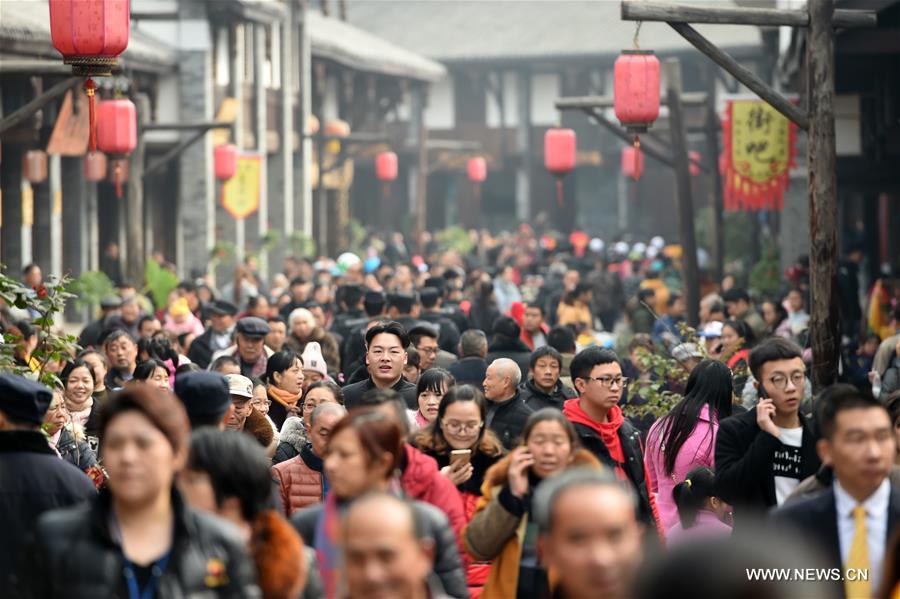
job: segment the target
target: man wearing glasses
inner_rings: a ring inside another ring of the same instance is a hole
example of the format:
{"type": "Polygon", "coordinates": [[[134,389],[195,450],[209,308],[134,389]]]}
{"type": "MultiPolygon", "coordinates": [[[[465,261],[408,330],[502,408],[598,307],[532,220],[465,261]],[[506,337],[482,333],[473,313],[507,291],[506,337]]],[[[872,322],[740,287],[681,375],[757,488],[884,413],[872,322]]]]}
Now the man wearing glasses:
{"type": "Polygon", "coordinates": [[[800,348],[793,343],[780,337],[773,337],[758,345],[749,355],[749,367],[756,381],[759,403],[748,412],[721,420],[716,440],[715,458],[717,491],[720,498],[734,506],[736,526],[740,526],[741,517],[782,504],[798,483],[818,470],[820,462],[815,448],[817,437],[811,423],[799,412],[806,385],[806,371],[800,348]]]}
{"type": "Polygon", "coordinates": [[[639,516],[644,523],[658,528],[658,516],[654,498],[648,491],[646,482],[648,478],[644,465],[643,452],[639,431],[625,418],[618,403],[629,380],[622,376],[622,369],[617,356],[613,351],[597,347],[590,347],[577,354],[571,362],[570,371],[574,386],[579,396],[564,403],[563,413],[573,424],[585,449],[589,450],[604,464],[613,470],[619,479],[630,482],[639,497],[639,516]]]}

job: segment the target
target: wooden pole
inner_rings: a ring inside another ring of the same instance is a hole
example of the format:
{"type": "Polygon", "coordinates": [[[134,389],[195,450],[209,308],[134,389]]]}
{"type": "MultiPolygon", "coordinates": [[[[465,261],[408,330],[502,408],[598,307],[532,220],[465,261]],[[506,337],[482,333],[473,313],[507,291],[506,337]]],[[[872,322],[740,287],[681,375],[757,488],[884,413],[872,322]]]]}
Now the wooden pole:
{"type": "Polygon", "coordinates": [[[125,203],[127,214],[125,227],[127,239],[126,266],[126,279],[138,288],[143,287],[144,277],[144,210],[143,192],[144,188],[143,175],[145,160],[145,142],[144,127],[149,119],[150,111],[150,101],[146,94],[138,93],[133,99],[135,104],[138,129],[142,133],[137,136],[137,144],[130,156],[129,173],[125,196],[121,201],[125,203]]]}
{"type": "Polygon", "coordinates": [[[724,227],[723,212],[724,206],[723,187],[723,179],[718,167],[718,160],[720,153],[720,147],[718,135],[718,121],[715,109],[716,105],[716,89],[714,73],[714,68],[710,66],[706,72],[708,79],[708,97],[706,127],[706,139],[708,158],[714,166],[711,173],[712,193],[712,212],[713,216],[712,237],[713,273],[717,282],[722,280],[724,268],[724,227]]]}
{"type": "MultiPolygon", "coordinates": [[[[764,8],[690,6],[640,0],[622,2],[621,11],[623,20],[682,22],[717,24],[750,25],[764,27],[788,26],[795,27],[806,27],[812,20],[805,9],[792,10],[764,8]]],[[[856,27],[874,27],[877,23],[877,15],[874,11],[852,10],[834,10],[833,27],[845,28],[856,27]]]]}
{"type": "Polygon", "coordinates": [[[812,377],[814,390],[818,391],[836,381],[839,363],[840,325],[838,310],[837,261],[836,147],[834,117],[834,34],[832,23],[834,0],[818,0],[809,3],[809,27],[806,56],[810,126],[808,138],[808,189],[810,225],[810,282],[811,308],[810,331],[813,354],[812,377]]]}
{"type": "Polygon", "coordinates": [[[669,112],[669,121],[675,170],[679,223],[680,241],[682,248],[682,273],[684,284],[684,295],[687,311],[687,323],[694,328],[699,324],[699,275],[693,213],[687,143],[681,99],[682,81],[680,63],[677,58],[668,58],[664,64],[667,86],[667,101],[669,112]]]}

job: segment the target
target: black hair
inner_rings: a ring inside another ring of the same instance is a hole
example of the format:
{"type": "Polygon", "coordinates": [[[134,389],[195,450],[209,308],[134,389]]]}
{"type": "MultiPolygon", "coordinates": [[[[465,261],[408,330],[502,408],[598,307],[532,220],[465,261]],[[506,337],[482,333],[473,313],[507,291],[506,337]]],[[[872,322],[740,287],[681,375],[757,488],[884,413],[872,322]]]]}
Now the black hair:
{"type": "Polygon", "coordinates": [[[741,301],[750,302],[750,297],[748,293],[744,288],[734,287],[722,293],[722,298],[725,303],[741,301]]]}
{"type": "Polygon", "coordinates": [[[441,291],[434,287],[426,287],[422,289],[420,296],[421,303],[424,308],[429,309],[435,308],[441,298],[441,291]]]}
{"type": "Polygon", "coordinates": [[[270,323],[279,323],[283,324],[287,327],[287,322],[285,318],[283,316],[279,315],[272,315],[267,318],[267,322],[270,323]]]}
{"type": "Polygon", "coordinates": [[[382,314],[384,310],[386,302],[386,299],[383,293],[369,292],[364,295],[363,307],[366,314],[370,318],[378,316],[382,314]]]}
{"type": "Polygon", "coordinates": [[[767,299],[764,303],[771,303],[776,314],[777,321],[773,328],[776,328],[789,317],[787,311],[782,303],[774,299],[767,299]]]}
{"type": "Polygon", "coordinates": [[[370,328],[366,333],[365,338],[367,349],[374,337],[381,334],[391,334],[399,338],[401,347],[405,349],[410,345],[410,341],[409,336],[405,329],[399,322],[393,321],[383,321],[370,328]]]}
{"type": "Polygon", "coordinates": [[[556,360],[558,363],[560,368],[562,368],[562,357],[559,351],[549,345],[545,345],[538,348],[531,353],[529,364],[529,370],[534,370],[538,360],[544,357],[549,357],[556,360]]]}
{"type": "Polygon", "coordinates": [[[104,365],[107,370],[109,369],[109,361],[105,353],[97,349],[91,348],[84,349],[77,353],[76,358],[82,359],[89,355],[97,355],[100,360],[104,365]]]}
{"type": "Polygon", "coordinates": [[[268,304],[269,300],[265,295],[261,294],[257,294],[249,297],[247,303],[247,309],[248,311],[256,308],[260,300],[261,299],[265,299],[268,304]]]}
{"type": "Polygon", "coordinates": [[[355,308],[363,301],[364,295],[364,289],[359,285],[344,285],[339,287],[336,294],[339,299],[339,303],[343,303],[348,308],[355,308]]]}
{"type": "Polygon", "coordinates": [[[552,407],[547,407],[536,411],[529,416],[523,428],[521,435],[521,439],[522,443],[526,443],[531,433],[536,426],[542,422],[555,422],[559,424],[566,433],[570,443],[571,449],[573,452],[580,447],[580,439],[572,423],[563,414],[560,410],[552,407]]]}
{"type": "Polygon", "coordinates": [[[551,329],[547,335],[547,344],[561,353],[575,353],[577,348],[576,343],[576,337],[574,331],[569,326],[558,326],[551,329]]]}
{"type": "Polygon", "coordinates": [[[29,339],[35,336],[37,333],[36,327],[32,323],[27,320],[21,319],[23,320],[18,320],[13,323],[12,326],[18,329],[22,336],[23,340],[29,339]]]}
{"type": "Polygon", "coordinates": [[[59,377],[64,389],[66,387],[69,377],[74,370],[81,367],[86,368],[90,374],[96,386],[96,375],[91,365],[81,358],[77,358],[67,363],[62,370],[59,377]]]}
{"type": "Polygon", "coordinates": [[[742,347],[748,349],[752,348],[756,345],[757,339],[756,335],[753,330],[747,322],[743,320],[730,319],[723,322],[723,327],[727,326],[731,328],[736,332],[738,336],[744,340],[742,347]]]}
{"type": "Polygon", "coordinates": [[[228,355],[222,355],[217,358],[210,364],[208,369],[209,371],[218,372],[222,369],[222,366],[227,364],[236,366],[240,367],[238,360],[234,356],[228,355]]]}
{"type": "Polygon", "coordinates": [[[683,529],[687,530],[694,526],[698,513],[709,498],[715,497],[715,474],[707,467],[697,467],[688,472],[685,480],[675,485],[672,492],[674,502],[678,509],[679,519],[683,529]]]}
{"type": "Polygon", "coordinates": [[[884,402],[885,407],[887,408],[891,418],[892,424],[896,424],[900,418],[900,390],[897,390],[888,395],[884,402]]]}
{"type": "Polygon", "coordinates": [[[421,357],[418,351],[415,347],[411,345],[407,349],[407,362],[405,366],[408,367],[415,366],[417,369],[420,368],[421,362],[421,357]]]}
{"type": "Polygon", "coordinates": [[[160,320],[153,314],[145,314],[138,319],[137,327],[138,331],[140,331],[144,323],[156,320],[156,321],[160,320]]]}
{"type": "Polygon", "coordinates": [[[163,361],[154,358],[150,358],[137,364],[133,374],[133,380],[146,381],[150,379],[157,368],[162,368],[169,375],[169,370],[163,361]]]}
{"type": "Polygon", "coordinates": [[[184,280],[179,282],[175,289],[188,293],[197,292],[197,287],[192,281],[188,280],[184,280]]]}
{"type": "Polygon", "coordinates": [[[422,372],[417,381],[416,397],[427,391],[429,391],[440,394],[444,394],[457,383],[452,374],[443,368],[434,367],[422,372]]]}
{"type": "Polygon", "coordinates": [[[202,370],[198,365],[192,362],[188,362],[177,366],[175,370],[175,376],[176,378],[182,374],[189,372],[196,372],[202,370]]]}
{"type": "Polygon", "coordinates": [[[485,424],[487,407],[482,391],[474,385],[458,385],[448,389],[441,401],[434,421],[416,435],[416,441],[423,450],[426,445],[436,452],[444,452],[449,450],[449,446],[444,435],[441,424],[450,405],[460,402],[472,401],[478,407],[482,424],[477,438],[473,444],[473,448],[480,452],[490,456],[501,456],[505,450],[493,432],[486,428],[485,424]]]}
{"type": "Polygon", "coordinates": [[[137,343],[132,335],[126,330],[119,328],[117,328],[110,331],[105,337],[103,341],[104,346],[114,342],[122,338],[126,338],[133,343],[137,343]]]}
{"type": "Polygon", "coordinates": [[[386,404],[390,405],[394,409],[398,423],[405,439],[409,432],[409,422],[407,412],[407,406],[405,402],[397,392],[392,389],[385,389],[373,388],[363,394],[359,402],[355,405],[351,411],[354,412],[361,408],[366,408],[377,407],[386,404]]]}
{"type": "Polygon", "coordinates": [[[138,342],[138,356],[145,352],[149,358],[162,361],[171,360],[173,364],[177,364],[179,360],[177,352],[172,348],[171,343],[167,337],[160,336],[149,338],[141,338],[138,342]]]}
{"type": "Polygon", "coordinates": [[[667,307],[671,308],[675,303],[681,299],[681,295],[678,293],[671,293],[666,303],[667,307]]]}
{"type": "Polygon", "coordinates": [[[320,388],[324,388],[330,391],[333,395],[335,399],[340,405],[344,405],[344,395],[340,386],[333,382],[328,380],[320,380],[309,385],[304,394],[304,399],[309,392],[320,388]]]}
{"type": "Polygon", "coordinates": [[[270,471],[270,462],[261,446],[250,436],[207,428],[202,428],[191,435],[189,458],[186,467],[191,470],[207,473],[214,492],[217,505],[221,506],[225,500],[233,497],[239,500],[242,516],[248,521],[252,521],[259,512],[269,509],[272,486],[270,471]]]}
{"type": "Polygon", "coordinates": [[[300,360],[302,368],[303,362],[301,356],[290,349],[285,349],[274,353],[268,357],[264,380],[270,384],[275,384],[274,377],[274,373],[282,373],[292,367],[296,360],[300,360]]]}
{"type": "Polygon", "coordinates": [[[658,442],[658,451],[664,453],[664,468],[667,475],[672,475],[679,452],[685,442],[700,424],[699,417],[704,405],[709,409],[709,428],[704,438],[710,440],[707,449],[707,458],[714,449],[713,438],[716,422],[730,416],[732,411],[734,388],[731,371],[725,364],[716,360],[704,359],[691,372],[686,384],[684,396],[666,416],[651,430],[658,442]]]}
{"type": "Polygon", "coordinates": [[[545,311],[544,306],[534,300],[533,302],[527,302],[525,305],[525,309],[535,309],[539,310],[542,316],[545,316],[545,311]]]}
{"type": "Polygon", "coordinates": [[[573,359],[570,365],[570,371],[573,382],[576,378],[587,379],[595,366],[614,363],[620,364],[619,359],[615,352],[609,349],[597,347],[596,346],[587,348],[578,353],[573,359]]]}
{"type": "Polygon", "coordinates": [[[23,268],[22,272],[23,276],[27,276],[32,271],[38,267],[39,266],[35,263],[29,263],[23,268]]]}
{"type": "Polygon", "coordinates": [[[591,291],[591,286],[585,282],[579,282],[572,291],[567,293],[562,297],[561,301],[568,305],[573,305],[581,294],[591,291]]]}
{"type": "Polygon", "coordinates": [[[639,290],[637,294],[637,300],[646,302],[650,298],[655,297],[655,293],[654,289],[650,288],[645,288],[639,290]]]}
{"type": "Polygon", "coordinates": [[[749,368],[754,378],[762,384],[761,371],[764,364],[771,361],[788,360],[802,357],[802,350],[794,343],[781,337],[773,337],[765,340],[754,348],[749,354],[748,363],[749,368]]]}
{"type": "Polygon", "coordinates": [[[433,326],[423,324],[410,328],[409,337],[410,343],[416,348],[423,337],[427,337],[436,340],[438,339],[438,333],[433,326]]]}
{"type": "Polygon", "coordinates": [[[880,409],[889,414],[887,408],[869,393],[858,390],[854,392],[841,392],[833,394],[828,401],[821,401],[817,407],[816,414],[816,421],[821,435],[825,438],[831,440],[834,434],[837,417],[840,412],[853,409],[880,409]]]}
{"type": "Polygon", "coordinates": [[[302,276],[296,276],[290,280],[289,284],[289,288],[294,287],[298,285],[305,285],[308,281],[302,276]]]}

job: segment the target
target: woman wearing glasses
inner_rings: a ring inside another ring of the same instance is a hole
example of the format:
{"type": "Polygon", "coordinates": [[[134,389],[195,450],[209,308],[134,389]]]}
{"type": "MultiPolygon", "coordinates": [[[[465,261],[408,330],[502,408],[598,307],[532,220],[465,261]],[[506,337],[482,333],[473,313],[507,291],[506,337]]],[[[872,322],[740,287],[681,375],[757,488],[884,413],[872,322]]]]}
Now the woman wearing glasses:
{"type": "MultiPolygon", "coordinates": [[[[482,496],[481,488],[487,470],[503,457],[504,448],[492,431],[486,429],[484,425],[486,409],[484,397],[479,389],[469,384],[450,388],[442,398],[435,417],[431,424],[418,432],[414,440],[419,449],[436,460],[442,474],[451,480],[457,487],[462,497],[467,525],[473,516],[477,502],[482,496]]],[[[473,596],[485,584],[490,568],[490,563],[468,563],[467,572],[467,583],[473,596]]]]}

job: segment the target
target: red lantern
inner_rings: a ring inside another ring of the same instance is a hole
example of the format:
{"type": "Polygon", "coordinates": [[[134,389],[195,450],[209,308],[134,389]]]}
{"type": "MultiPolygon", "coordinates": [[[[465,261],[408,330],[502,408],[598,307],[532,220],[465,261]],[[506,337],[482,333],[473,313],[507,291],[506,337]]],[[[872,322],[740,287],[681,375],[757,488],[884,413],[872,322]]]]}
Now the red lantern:
{"type": "Polygon", "coordinates": [[[571,129],[552,128],[546,131],[544,141],[544,160],[546,169],[556,176],[557,203],[561,208],[563,201],[563,188],[562,177],[573,170],[576,164],[576,154],[577,142],[575,132],[571,129]]]}
{"type": "Polygon", "coordinates": [[[43,182],[47,179],[48,173],[48,161],[47,154],[41,150],[28,150],[23,156],[22,169],[23,178],[33,184],[38,184],[43,182]]]}
{"type": "Polygon", "coordinates": [[[487,175],[487,167],[486,160],[482,157],[470,158],[467,164],[467,173],[469,180],[476,184],[485,182],[487,175]]]}
{"type": "Polygon", "coordinates": [[[376,176],[380,181],[387,182],[396,180],[398,175],[398,156],[393,152],[380,152],[375,159],[375,164],[376,176]]]}
{"type": "Polygon", "coordinates": [[[231,179],[236,172],[237,166],[238,151],[236,145],[232,144],[224,144],[214,148],[214,170],[216,179],[223,181],[231,179]]]}
{"type": "Polygon", "coordinates": [[[658,59],[652,51],[632,50],[625,50],[617,59],[614,66],[614,109],[616,116],[623,126],[631,133],[643,133],[659,117],[660,97],[660,67],[658,59]]]}
{"type": "Polygon", "coordinates": [[[117,58],[128,46],[130,31],[130,0],[49,0],[51,37],[54,47],[63,55],[64,63],[72,65],[74,76],[109,76],[117,62],[117,58]]]}
{"type": "Polygon", "coordinates": [[[700,166],[696,163],[699,163],[701,159],[701,154],[697,151],[688,151],[689,161],[689,171],[692,176],[698,176],[701,171],[700,166]]]}
{"type": "Polygon", "coordinates": [[[98,182],[106,178],[107,172],[107,158],[105,154],[97,152],[89,153],[85,156],[84,161],[83,168],[85,180],[89,182],[98,182]]]}
{"type": "Polygon", "coordinates": [[[99,149],[107,154],[118,155],[126,155],[135,149],[137,139],[136,113],[134,105],[129,99],[121,99],[105,100],[100,102],[97,111],[97,137],[99,149]]]}
{"type": "Polygon", "coordinates": [[[621,160],[621,168],[623,176],[631,178],[636,181],[640,179],[644,166],[644,157],[640,149],[631,146],[623,148],[621,160]]]}

